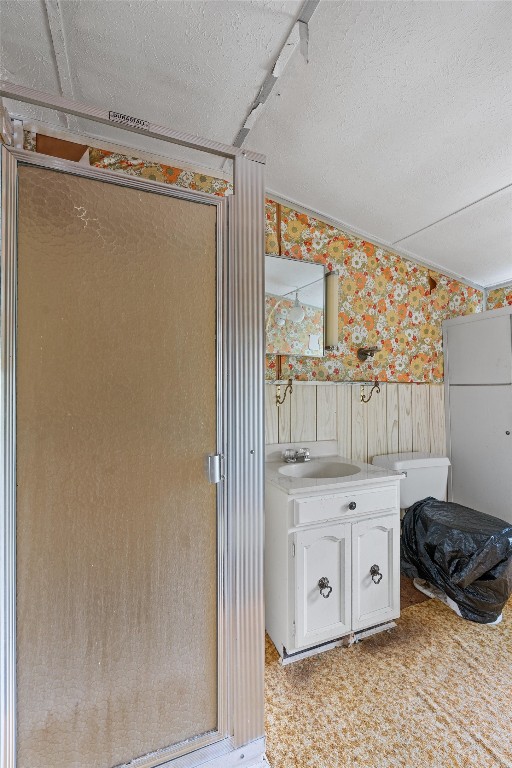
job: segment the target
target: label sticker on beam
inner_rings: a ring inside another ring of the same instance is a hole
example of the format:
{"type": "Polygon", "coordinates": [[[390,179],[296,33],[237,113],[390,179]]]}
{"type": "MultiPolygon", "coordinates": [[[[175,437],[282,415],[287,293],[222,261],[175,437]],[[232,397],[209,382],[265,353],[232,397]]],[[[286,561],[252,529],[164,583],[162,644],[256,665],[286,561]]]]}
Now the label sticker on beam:
{"type": "Polygon", "coordinates": [[[125,125],[144,129],[149,130],[150,125],[149,121],[144,120],[139,118],[127,115],[126,114],[114,111],[109,111],[109,120],[112,122],[120,123],[125,125]]]}

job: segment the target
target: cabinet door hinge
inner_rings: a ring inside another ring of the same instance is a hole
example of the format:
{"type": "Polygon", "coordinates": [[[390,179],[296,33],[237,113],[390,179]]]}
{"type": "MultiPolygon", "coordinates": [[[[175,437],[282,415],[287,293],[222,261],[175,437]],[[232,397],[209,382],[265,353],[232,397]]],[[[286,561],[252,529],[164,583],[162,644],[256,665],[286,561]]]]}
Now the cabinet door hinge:
{"type": "Polygon", "coordinates": [[[292,543],[292,557],[295,557],[296,551],[295,547],[295,543],[292,543]]]}
{"type": "Polygon", "coordinates": [[[296,633],[296,625],[295,621],[293,621],[292,626],[292,636],[295,637],[296,633]]]}

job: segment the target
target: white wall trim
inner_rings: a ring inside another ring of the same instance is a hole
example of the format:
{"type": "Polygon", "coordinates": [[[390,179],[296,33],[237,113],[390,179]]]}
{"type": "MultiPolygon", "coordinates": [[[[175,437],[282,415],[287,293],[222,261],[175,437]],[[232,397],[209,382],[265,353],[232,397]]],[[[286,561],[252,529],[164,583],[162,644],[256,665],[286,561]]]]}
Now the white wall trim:
{"type": "Polygon", "coordinates": [[[512,278],[509,279],[504,281],[502,281],[499,283],[490,285],[485,287],[485,290],[487,293],[493,290],[494,290],[507,287],[512,286],[512,278]]]}

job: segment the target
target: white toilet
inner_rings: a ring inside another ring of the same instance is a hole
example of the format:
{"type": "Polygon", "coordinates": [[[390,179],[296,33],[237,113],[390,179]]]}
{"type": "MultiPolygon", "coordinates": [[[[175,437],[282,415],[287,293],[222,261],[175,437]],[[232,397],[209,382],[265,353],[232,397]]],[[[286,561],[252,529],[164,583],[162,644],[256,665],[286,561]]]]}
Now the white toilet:
{"type": "MultiPolygon", "coordinates": [[[[418,452],[409,452],[375,456],[372,461],[374,465],[403,472],[407,476],[400,482],[400,504],[401,510],[405,510],[416,502],[428,497],[433,497],[440,501],[446,500],[448,471],[451,462],[447,457],[437,454],[418,452]]],[[[438,599],[444,603],[459,616],[462,615],[459,607],[456,602],[434,585],[420,578],[414,578],[413,583],[416,588],[429,597],[438,599]]],[[[502,619],[502,613],[496,620],[486,625],[493,626],[499,624],[502,619]]]]}
{"type": "Polygon", "coordinates": [[[403,472],[407,476],[400,482],[400,509],[406,509],[414,503],[427,497],[433,497],[439,500],[446,500],[448,471],[451,462],[447,457],[437,454],[418,452],[407,452],[374,456],[372,463],[378,466],[403,472]]]}
{"type": "MultiPolygon", "coordinates": [[[[447,457],[436,454],[421,452],[406,452],[375,456],[372,461],[374,465],[403,472],[407,476],[400,482],[400,507],[402,512],[416,502],[428,497],[433,497],[440,501],[446,501],[448,469],[450,462],[447,457]]],[[[429,597],[438,599],[446,604],[460,616],[460,611],[456,603],[430,583],[416,577],[413,581],[415,587],[429,597]]]]}

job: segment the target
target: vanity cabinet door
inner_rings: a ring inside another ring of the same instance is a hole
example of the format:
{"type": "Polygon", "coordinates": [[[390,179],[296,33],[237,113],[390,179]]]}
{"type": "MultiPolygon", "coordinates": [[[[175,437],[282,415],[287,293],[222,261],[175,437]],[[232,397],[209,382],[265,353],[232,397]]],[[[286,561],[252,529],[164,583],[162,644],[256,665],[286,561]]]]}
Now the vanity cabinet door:
{"type": "Polygon", "coordinates": [[[350,631],[351,602],[350,598],[351,524],[339,523],[330,526],[302,531],[295,534],[295,644],[296,648],[310,646],[342,636],[350,631]]]}
{"type": "Polygon", "coordinates": [[[387,515],[353,524],[352,529],[352,582],[353,586],[352,629],[355,631],[384,622],[399,615],[399,515],[387,515]]]}

